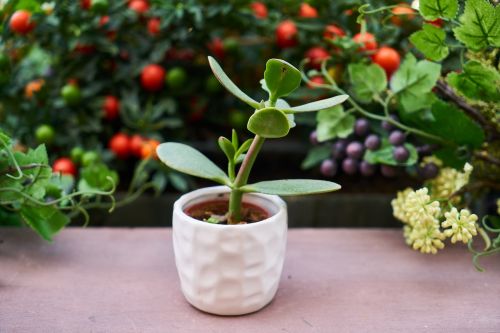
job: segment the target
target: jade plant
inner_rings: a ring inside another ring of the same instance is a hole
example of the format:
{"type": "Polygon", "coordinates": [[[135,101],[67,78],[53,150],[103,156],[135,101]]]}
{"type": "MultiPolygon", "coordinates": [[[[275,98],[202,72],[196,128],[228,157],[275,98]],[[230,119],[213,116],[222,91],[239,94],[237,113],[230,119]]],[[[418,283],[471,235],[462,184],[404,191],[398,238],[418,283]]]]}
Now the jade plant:
{"type": "MultiPolygon", "coordinates": [[[[227,186],[231,189],[228,211],[225,217],[228,224],[237,224],[241,222],[243,194],[253,192],[286,196],[331,192],[340,189],[339,185],[330,181],[302,179],[271,180],[248,184],[249,176],[257,157],[266,139],[284,138],[294,126],[294,114],[299,113],[317,111],[331,108],[345,101],[349,96],[342,95],[298,106],[292,107],[282,98],[288,95],[298,88],[301,82],[301,74],[299,70],[284,60],[276,59],[271,59],[267,61],[263,79],[261,83],[262,87],[268,94],[268,100],[258,102],[247,95],[232,82],[214,58],[208,57],[209,63],[215,76],[228,91],[255,110],[254,114],[248,119],[247,128],[255,136],[240,144],[235,130],[233,130],[231,140],[221,136],[218,140],[218,144],[228,160],[227,173],[220,168],[197,150],[185,144],[170,142],[161,144],[157,149],[157,153],[161,161],[171,168],[186,174],[211,180],[227,186]]],[[[218,222],[210,219],[209,222],[218,222]]]]}

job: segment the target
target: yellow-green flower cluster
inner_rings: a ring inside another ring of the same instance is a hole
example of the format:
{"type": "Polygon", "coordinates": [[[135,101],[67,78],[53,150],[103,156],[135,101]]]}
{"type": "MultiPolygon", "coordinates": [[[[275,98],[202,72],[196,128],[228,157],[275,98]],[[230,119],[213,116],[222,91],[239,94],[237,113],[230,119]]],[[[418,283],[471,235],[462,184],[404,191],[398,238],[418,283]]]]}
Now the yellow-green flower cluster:
{"type": "Polygon", "coordinates": [[[458,171],[455,169],[447,167],[441,168],[439,173],[437,177],[428,182],[428,184],[432,190],[432,196],[435,198],[447,199],[454,193],[463,187],[468,181],[473,168],[469,163],[466,163],[464,167],[463,172],[458,171]]]}
{"type": "Polygon", "coordinates": [[[444,234],[448,237],[451,237],[451,243],[456,243],[457,241],[461,241],[466,244],[473,236],[477,235],[476,223],[478,219],[478,215],[472,214],[468,209],[463,209],[459,212],[454,206],[450,211],[445,213],[444,215],[446,219],[441,225],[444,228],[449,228],[444,230],[444,234]]]}

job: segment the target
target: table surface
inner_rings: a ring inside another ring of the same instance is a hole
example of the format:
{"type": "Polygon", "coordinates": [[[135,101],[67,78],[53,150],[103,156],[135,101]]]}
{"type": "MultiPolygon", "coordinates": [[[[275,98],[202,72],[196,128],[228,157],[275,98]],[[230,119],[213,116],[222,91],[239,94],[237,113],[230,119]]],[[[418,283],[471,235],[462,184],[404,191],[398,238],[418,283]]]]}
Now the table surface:
{"type": "Polygon", "coordinates": [[[289,231],[287,254],[281,283],[276,297],[272,303],[257,313],[236,317],[223,317],[206,314],[190,306],[181,294],[174,262],[170,229],[83,229],[69,228],[58,235],[53,244],[46,243],[28,230],[0,229],[0,332],[205,332],[261,333],[265,332],[500,332],[500,258],[487,258],[482,263],[488,268],[484,274],[473,269],[470,255],[464,247],[450,247],[435,256],[421,254],[406,248],[400,230],[362,229],[293,229],[289,231]]]}

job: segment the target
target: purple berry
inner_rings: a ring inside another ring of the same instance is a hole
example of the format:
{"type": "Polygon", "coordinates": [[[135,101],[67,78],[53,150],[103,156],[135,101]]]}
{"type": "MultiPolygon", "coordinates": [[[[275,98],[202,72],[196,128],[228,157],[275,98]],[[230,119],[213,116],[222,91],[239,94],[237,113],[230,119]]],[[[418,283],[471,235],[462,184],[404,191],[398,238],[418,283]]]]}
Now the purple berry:
{"type": "Polygon", "coordinates": [[[427,156],[432,154],[432,151],[436,148],[432,146],[434,145],[425,144],[416,148],[417,152],[419,155],[420,156],[427,156]]]}
{"type": "MultiPolygon", "coordinates": [[[[382,128],[386,130],[387,131],[391,131],[394,127],[391,123],[386,121],[382,121],[382,128]]],[[[396,121],[398,121],[398,117],[397,116],[393,114],[394,115],[390,115],[390,119],[391,118],[396,121]]]]}
{"type": "Polygon", "coordinates": [[[364,144],[366,148],[373,151],[379,149],[381,144],[381,141],[379,137],[375,134],[371,134],[365,139],[364,144]]]}
{"type": "Polygon", "coordinates": [[[358,164],[359,164],[357,160],[352,158],[346,158],[342,163],[342,169],[345,173],[349,175],[353,175],[356,173],[358,168],[358,164]]]}
{"type": "Polygon", "coordinates": [[[405,135],[404,133],[398,130],[395,130],[391,132],[389,136],[389,141],[392,145],[397,146],[398,146],[402,145],[405,141],[406,136],[405,135]]]}
{"type": "Polygon", "coordinates": [[[361,119],[357,119],[355,124],[354,131],[356,135],[363,137],[367,135],[370,129],[370,124],[368,120],[364,118],[359,118],[361,119]]]}
{"type": "Polygon", "coordinates": [[[397,174],[397,170],[395,167],[387,165],[381,165],[380,169],[381,173],[384,177],[391,178],[395,177],[397,174]]]}
{"type": "Polygon", "coordinates": [[[360,171],[363,176],[371,176],[375,174],[376,170],[376,165],[368,163],[369,162],[363,161],[360,164],[360,171]]]}
{"type": "Polygon", "coordinates": [[[334,160],[328,159],[322,162],[320,167],[320,171],[324,176],[331,177],[335,175],[338,169],[337,164],[334,160]]]}
{"type": "Polygon", "coordinates": [[[317,131],[312,131],[310,134],[309,139],[311,144],[315,145],[318,144],[317,131]]]}
{"type": "Polygon", "coordinates": [[[355,159],[359,159],[362,157],[364,150],[363,146],[360,142],[356,141],[352,141],[354,142],[349,143],[346,148],[346,152],[348,156],[355,159]]]}
{"type": "Polygon", "coordinates": [[[336,159],[342,159],[345,155],[345,151],[347,143],[345,140],[338,140],[333,144],[332,151],[332,157],[336,159]]]}
{"type": "Polygon", "coordinates": [[[407,161],[410,155],[409,151],[403,146],[397,146],[399,147],[394,147],[393,152],[393,156],[396,161],[401,163],[407,161]]]}
{"type": "Polygon", "coordinates": [[[426,164],[418,169],[418,173],[421,178],[425,179],[425,180],[434,178],[438,175],[439,171],[439,167],[434,163],[431,162],[426,164]]]}

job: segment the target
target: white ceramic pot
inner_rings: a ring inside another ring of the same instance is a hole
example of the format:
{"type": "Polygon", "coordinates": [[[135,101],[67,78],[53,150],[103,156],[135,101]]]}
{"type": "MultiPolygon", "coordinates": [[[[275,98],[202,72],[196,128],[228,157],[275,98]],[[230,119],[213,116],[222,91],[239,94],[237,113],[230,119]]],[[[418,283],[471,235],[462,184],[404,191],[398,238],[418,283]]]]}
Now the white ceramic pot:
{"type": "Polygon", "coordinates": [[[256,223],[237,225],[220,225],[199,221],[189,216],[183,212],[189,206],[206,201],[228,198],[230,189],[224,186],[216,186],[193,191],[182,196],[174,203],[173,218],[173,242],[176,266],[180,279],[182,292],[190,304],[203,311],[220,315],[241,315],[257,311],[267,305],[273,298],[277,290],[282,270],[286,246],[287,224],[287,211],[285,202],[277,196],[260,194],[245,194],[243,201],[257,205],[266,210],[271,216],[267,219],[256,223]]]}

